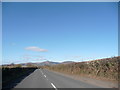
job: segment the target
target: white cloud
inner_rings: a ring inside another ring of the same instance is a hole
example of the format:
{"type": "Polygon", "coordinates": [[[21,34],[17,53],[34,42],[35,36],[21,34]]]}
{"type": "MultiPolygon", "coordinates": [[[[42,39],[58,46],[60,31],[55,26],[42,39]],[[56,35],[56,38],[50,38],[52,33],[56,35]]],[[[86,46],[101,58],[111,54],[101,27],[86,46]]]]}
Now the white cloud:
{"type": "Polygon", "coordinates": [[[33,46],[29,47],[24,48],[27,50],[28,50],[40,52],[44,52],[48,51],[48,50],[37,47],[33,46]]]}

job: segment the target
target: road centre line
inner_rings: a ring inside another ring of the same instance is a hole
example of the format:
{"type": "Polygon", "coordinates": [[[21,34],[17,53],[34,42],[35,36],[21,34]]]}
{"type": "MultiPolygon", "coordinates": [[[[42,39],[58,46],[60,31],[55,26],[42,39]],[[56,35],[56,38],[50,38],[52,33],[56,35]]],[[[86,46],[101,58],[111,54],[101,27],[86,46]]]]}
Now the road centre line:
{"type": "Polygon", "coordinates": [[[43,76],[43,72],[41,70],[41,72],[43,76]]]}
{"type": "Polygon", "coordinates": [[[43,76],[46,77],[46,75],[43,76]]]}
{"type": "MultiPolygon", "coordinates": [[[[52,83],[50,82],[53,87],[54,88],[56,89],[54,90],[57,90],[56,86],[52,83]]],[[[47,79],[45,74],[44,76],[48,81],[48,77],[47,79]]],[[[43,76],[43,74],[42,70],[40,70],[42,74],[43,76]]]]}
{"type": "Polygon", "coordinates": [[[57,89],[53,83],[50,84],[56,89],[54,90],[58,90],[57,89]]]}

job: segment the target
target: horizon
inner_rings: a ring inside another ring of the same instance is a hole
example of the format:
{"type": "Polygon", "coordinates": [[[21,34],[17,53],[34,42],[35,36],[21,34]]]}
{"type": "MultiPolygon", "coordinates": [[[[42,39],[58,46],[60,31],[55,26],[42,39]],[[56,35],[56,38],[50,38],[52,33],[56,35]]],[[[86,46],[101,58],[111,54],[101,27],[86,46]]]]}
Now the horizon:
{"type": "MultiPolygon", "coordinates": [[[[74,61],[52,61],[48,60],[39,62],[27,62],[19,63],[15,63],[3,64],[1,65],[5,65],[18,64],[22,64],[33,63],[37,63],[50,62],[62,63],[67,62],[74,62],[75,63],[86,62],[99,60],[106,59],[108,58],[100,58],[93,60],[89,60],[77,61],[72,60],[74,61]]],[[[118,56],[114,56],[112,57],[107,57],[109,58],[120,57],[118,56]]]]}
{"type": "Polygon", "coordinates": [[[47,2],[32,3],[28,2],[17,3],[13,2],[7,3],[9,2],[3,2],[2,7],[3,23],[3,51],[2,64],[20,63],[35,62],[43,62],[48,60],[51,61],[56,62],[73,61],[78,62],[107,58],[118,56],[118,3],[116,2],[80,2],[75,3],[71,2],[72,3],[66,2],[59,3],[51,2],[47,3],[47,2]]]}

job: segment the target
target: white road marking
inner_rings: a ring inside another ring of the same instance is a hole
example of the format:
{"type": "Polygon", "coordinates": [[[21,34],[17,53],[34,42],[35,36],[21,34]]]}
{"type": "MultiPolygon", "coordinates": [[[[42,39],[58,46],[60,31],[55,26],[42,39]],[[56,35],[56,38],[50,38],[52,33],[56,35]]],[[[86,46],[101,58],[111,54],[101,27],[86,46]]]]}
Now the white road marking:
{"type": "Polygon", "coordinates": [[[41,68],[40,71],[42,72],[41,68]]]}
{"type": "MultiPolygon", "coordinates": [[[[50,82],[53,87],[54,88],[56,89],[54,90],[57,90],[56,86],[52,83],[50,82]]],[[[46,75],[44,75],[44,77],[48,80],[46,77],[46,75]]],[[[43,74],[42,70],[40,70],[42,74],[43,75],[43,74]]]]}
{"type": "Polygon", "coordinates": [[[54,90],[58,90],[57,89],[53,83],[50,84],[56,89],[54,90]]]}
{"type": "Polygon", "coordinates": [[[43,72],[41,70],[41,72],[43,76],[43,72]]]}
{"type": "Polygon", "coordinates": [[[44,75],[45,77],[47,76],[45,75],[44,75]]]}

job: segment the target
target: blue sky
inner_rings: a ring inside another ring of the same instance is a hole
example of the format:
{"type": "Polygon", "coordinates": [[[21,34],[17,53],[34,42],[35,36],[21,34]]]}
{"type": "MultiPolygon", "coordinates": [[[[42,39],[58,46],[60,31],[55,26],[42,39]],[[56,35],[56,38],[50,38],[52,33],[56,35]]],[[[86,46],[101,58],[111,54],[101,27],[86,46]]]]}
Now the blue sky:
{"type": "Polygon", "coordinates": [[[48,60],[53,61],[80,61],[96,59],[110,57],[119,55],[118,54],[118,9],[117,2],[100,2],[92,2],[86,3],[82,2],[76,3],[51,3],[53,2],[47,3],[42,2],[36,3],[31,3],[27,2],[22,3],[18,3],[12,2],[14,3],[4,3],[2,4],[3,26],[3,64],[10,63],[36,62],[40,62],[48,60]]]}

